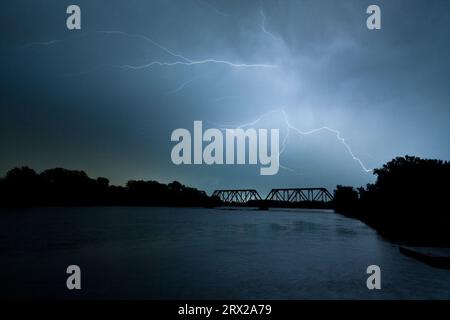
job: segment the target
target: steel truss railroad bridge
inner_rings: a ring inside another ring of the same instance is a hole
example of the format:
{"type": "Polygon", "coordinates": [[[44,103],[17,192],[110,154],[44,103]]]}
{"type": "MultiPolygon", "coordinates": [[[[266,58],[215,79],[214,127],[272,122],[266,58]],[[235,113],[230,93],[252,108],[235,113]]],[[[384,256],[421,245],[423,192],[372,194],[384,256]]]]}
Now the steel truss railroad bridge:
{"type": "Polygon", "coordinates": [[[329,202],[333,201],[333,195],[325,188],[287,188],[285,189],[272,189],[264,200],[261,197],[257,191],[253,189],[220,190],[215,190],[212,195],[217,197],[222,201],[226,203],[237,204],[245,204],[251,201],[263,201],[267,202],[290,203],[313,202],[329,202]]]}

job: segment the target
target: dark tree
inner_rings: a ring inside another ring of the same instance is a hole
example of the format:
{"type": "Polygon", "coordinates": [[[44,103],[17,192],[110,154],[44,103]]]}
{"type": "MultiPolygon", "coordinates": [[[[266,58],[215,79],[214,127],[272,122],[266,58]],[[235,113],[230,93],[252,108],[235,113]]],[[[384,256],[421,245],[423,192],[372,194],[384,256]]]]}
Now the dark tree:
{"type": "Polygon", "coordinates": [[[450,163],[445,161],[406,156],[395,158],[387,163],[381,168],[373,170],[377,178],[376,183],[367,185],[366,189],[360,188],[360,199],[355,206],[345,208],[341,206],[336,207],[336,211],[354,214],[357,207],[358,217],[362,219],[388,237],[393,239],[417,244],[444,245],[450,245],[450,213],[448,209],[449,202],[448,197],[450,193],[450,163]]]}
{"type": "Polygon", "coordinates": [[[205,192],[193,188],[187,187],[176,181],[166,185],[156,181],[130,180],[125,187],[115,186],[110,186],[108,179],[101,177],[94,179],[90,178],[84,171],[69,170],[61,168],[57,168],[46,170],[39,174],[27,167],[11,169],[4,178],[0,179],[0,206],[72,206],[95,205],[130,205],[153,206],[210,206],[218,203],[216,199],[209,198],[205,192]]]}
{"type": "Polygon", "coordinates": [[[350,215],[354,215],[358,208],[358,199],[359,201],[358,192],[352,187],[348,186],[344,186],[338,185],[334,193],[334,206],[336,211],[341,212],[345,212],[350,215]]]}

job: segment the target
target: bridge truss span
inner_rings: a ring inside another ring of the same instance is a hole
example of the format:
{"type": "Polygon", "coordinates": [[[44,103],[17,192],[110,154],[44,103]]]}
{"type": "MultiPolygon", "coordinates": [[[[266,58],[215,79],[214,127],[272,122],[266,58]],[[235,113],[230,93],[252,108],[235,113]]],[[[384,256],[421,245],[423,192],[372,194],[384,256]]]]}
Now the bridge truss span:
{"type": "Polygon", "coordinates": [[[331,193],[325,188],[293,188],[291,189],[272,189],[268,195],[267,194],[266,200],[292,203],[299,202],[314,202],[318,201],[323,202],[328,202],[333,201],[333,197],[331,193]]]}
{"type": "Polygon", "coordinates": [[[229,203],[244,204],[248,202],[248,201],[257,200],[262,200],[261,196],[259,194],[256,190],[252,189],[242,189],[238,190],[217,190],[211,195],[214,196],[218,197],[224,202],[229,203]]]}

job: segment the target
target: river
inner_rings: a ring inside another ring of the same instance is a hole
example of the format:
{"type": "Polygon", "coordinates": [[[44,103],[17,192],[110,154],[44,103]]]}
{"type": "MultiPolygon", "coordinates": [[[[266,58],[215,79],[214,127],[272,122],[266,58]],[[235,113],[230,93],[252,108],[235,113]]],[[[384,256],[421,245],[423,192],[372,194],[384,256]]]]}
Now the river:
{"type": "Polygon", "coordinates": [[[136,207],[84,207],[68,208],[0,209],[0,296],[11,298],[86,298],[197,299],[450,299],[450,271],[434,268],[401,254],[396,245],[386,241],[363,223],[326,210],[293,210],[275,209],[267,211],[243,209],[156,208],[136,207]],[[81,269],[81,290],[69,291],[66,287],[66,267],[77,264],[81,269]],[[381,269],[381,290],[368,290],[366,286],[366,267],[377,264],[381,269]]]}

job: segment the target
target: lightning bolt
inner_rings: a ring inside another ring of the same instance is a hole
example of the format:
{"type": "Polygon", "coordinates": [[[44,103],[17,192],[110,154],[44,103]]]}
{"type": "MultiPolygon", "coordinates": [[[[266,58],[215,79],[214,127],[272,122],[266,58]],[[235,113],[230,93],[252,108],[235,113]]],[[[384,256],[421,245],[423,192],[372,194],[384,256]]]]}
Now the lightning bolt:
{"type": "Polygon", "coordinates": [[[135,34],[131,34],[120,31],[99,31],[99,33],[106,34],[115,34],[125,36],[131,38],[136,38],[141,39],[157,47],[168,54],[174,58],[179,59],[171,62],[163,61],[153,61],[145,64],[139,65],[134,65],[126,64],[118,67],[124,69],[137,70],[149,68],[153,66],[177,66],[179,65],[190,66],[206,64],[221,64],[237,68],[277,68],[279,65],[265,64],[253,64],[235,63],[230,61],[214,59],[194,60],[177,53],[175,53],[164,46],[160,44],[146,36],[135,34]]]}
{"type": "Polygon", "coordinates": [[[23,45],[22,48],[26,48],[34,46],[50,46],[54,44],[62,41],[63,40],[54,39],[54,40],[38,42],[33,42],[23,45]]]}
{"type": "MultiPolygon", "coordinates": [[[[358,163],[362,170],[366,173],[371,173],[374,169],[368,169],[361,159],[356,156],[350,147],[342,136],[340,131],[326,126],[321,127],[317,128],[307,131],[303,131],[290,123],[289,118],[286,112],[282,109],[275,109],[263,114],[256,119],[252,121],[238,126],[237,128],[244,128],[254,126],[264,118],[270,115],[277,113],[281,113],[283,117],[287,130],[286,134],[282,141],[282,146],[279,155],[280,155],[284,152],[286,148],[286,144],[291,130],[295,132],[300,135],[305,136],[310,135],[324,131],[332,133],[336,138],[345,148],[352,159],[358,163]]],[[[280,165],[282,168],[290,171],[294,171],[293,169],[280,165]]]]}
{"type": "MultiPolygon", "coordinates": [[[[268,64],[250,64],[236,63],[225,60],[210,59],[200,60],[194,60],[174,52],[146,36],[135,34],[131,34],[120,31],[98,31],[95,33],[110,35],[119,35],[131,38],[140,39],[146,41],[177,60],[172,62],[159,61],[155,61],[142,65],[130,65],[128,64],[119,66],[120,68],[125,69],[138,70],[148,68],[152,66],[174,66],[181,65],[190,66],[206,64],[223,64],[231,67],[240,68],[275,68],[279,66],[268,64]]],[[[358,162],[361,168],[367,173],[372,172],[372,169],[367,168],[360,158],[356,156],[350,147],[342,136],[340,131],[326,126],[321,127],[307,131],[303,131],[290,123],[287,113],[282,109],[277,109],[266,113],[253,121],[239,126],[238,128],[242,128],[255,125],[265,117],[276,112],[281,112],[283,116],[287,129],[287,133],[282,142],[282,147],[279,156],[285,151],[288,137],[291,130],[300,135],[309,135],[324,131],[332,133],[336,138],[345,148],[354,161],[358,162]]],[[[52,41],[28,43],[25,47],[33,46],[37,45],[42,46],[49,46],[64,40],[50,40],[52,41]]],[[[263,19],[261,26],[263,32],[275,36],[265,29],[265,15],[261,8],[260,12],[263,19]]],[[[195,79],[191,79],[169,93],[175,93],[181,90],[195,79]]],[[[82,75],[107,66],[107,64],[87,71],[79,73],[75,75],[82,75]]],[[[293,170],[286,167],[280,166],[288,170],[293,170]]]]}
{"type": "Polygon", "coordinates": [[[180,65],[189,66],[205,64],[222,64],[237,68],[274,68],[278,67],[277,65],[263,64],[239,64],[224,60],[208,59],[202,60],[185,62],[181,61],[169,62],[153,61],[149,63],[141,65],[123,65],[119,67],[125,69],[137,70],[149,68],[153,66],[175,66],[180,65]]]}
{"type": "Polygon", "coordinates": [[[191,79],[187,81],[186,81],[183,83],[178,87],[173,90],[172,90],[166,93],[170,95],[175,94],[182,90],[186,87],[188,86],[195,81],[201,77],[196,77],[191,79]]]}
{"type": "MultiPolygon", "coordinates": [[[[162,61],[156,60],[145,64],[139,65],[124,64],[117,66],[112,66],[114,67],[127,70],[137,70],[146,69],[155,66],[164,66],[168,67],[175,66],[192,66],[210,64],[220,64],[235,68],[275,68],[279,67],[278,65],[257,63],[257,64],[238,63],[226,60],[216,59],[211,58],[200,60],[195,60],[174,52],[168,48],[146,36],[138,34],[132,34],[121,31],[113,30],[102,30],[100,31],[95,31],[94,34],[113,35],[118,35],[129,38],[142,40],[161,50],[175,60],[173,61],[162,61]]],[[[66,41],[64,40],[50,40],[52,41],[40,42],[34,42],[24,45],[23,48],[34,46],[49,46],[59,42],[66,41]]],[[[76,75],[84,75],[100,68],[97,67],[90,70],[77,73],[76,75]]],[[[89,35],[84,33],[83,37],[89,35]]],[[[106,66],[103,64],[102,68],[106,66]]]]}
{"type": "MultiPolygon", "coordinates": [[[[242,124],[237,127],[238,129],[242,129],[248,127],[254,126],[264,118],[275,113],[280,112],[280,110],[276,109],[263,114],[257,118],[257,119],[247,123],[242,124]]],[[[282,141],[282,146],[280,151],[278,155],[278,160],[281,160],[280,159],[281,154],[285,152],[288,137],[290,132],[289,127],[282,141]]],[[[291,172],[297,175],[302,175],[302,174],[293,169],[283,165],[279,162],[279,167],[286,170],[291,172]]],[[[223,131],[227,129],[230,125],[224,126],[226,125],[222,125],[218,128],[223,131]]]]}
{"type": "Polygon", "coordinates": [[[307,131],[303,131],[294,126],[290,124],[288,117],[285,111],[281,110],[282,113],[285,120],[285,122],[289,129],[291,129],[301,135],[309,135],[322,131],[327,131],[333,133],[336,137],[337,140],[345,147],[352,158],[354,160],[355,160],[366,173],[370,173],[374,170],[366,167],[362,160],[355,155],[350,146],[346,143],[345,139],[341,136],[341,132],[335,129],[325,126],[314,129],[307,131]]]}
{"type": "Polygon", "coordinates": [[[113,31],[110,30],[106,31],[98,31],[96,32],[100,34],[113,35],[119,35],[124,36],[130,38],[140,39],[153,45],[157,47],[168,54],[176,58],[179,58],[187,62],[190,60],[180,55],[172,52],[172,51],[153,40],[146,36],[138,34],[131,34],[121,31],[111,30],[113,31]]]}
{"type": "Polygon", "coordinates": [[[265,24],[266,26],[266,17],[262,8],[260,9],[260,13],[262,20],[260,26],[260,27],[263,32],[264,33],[272,38],[277,41],[278,41],[282,40],[276,36],[272,33],[267,30],[265,24]]]}

